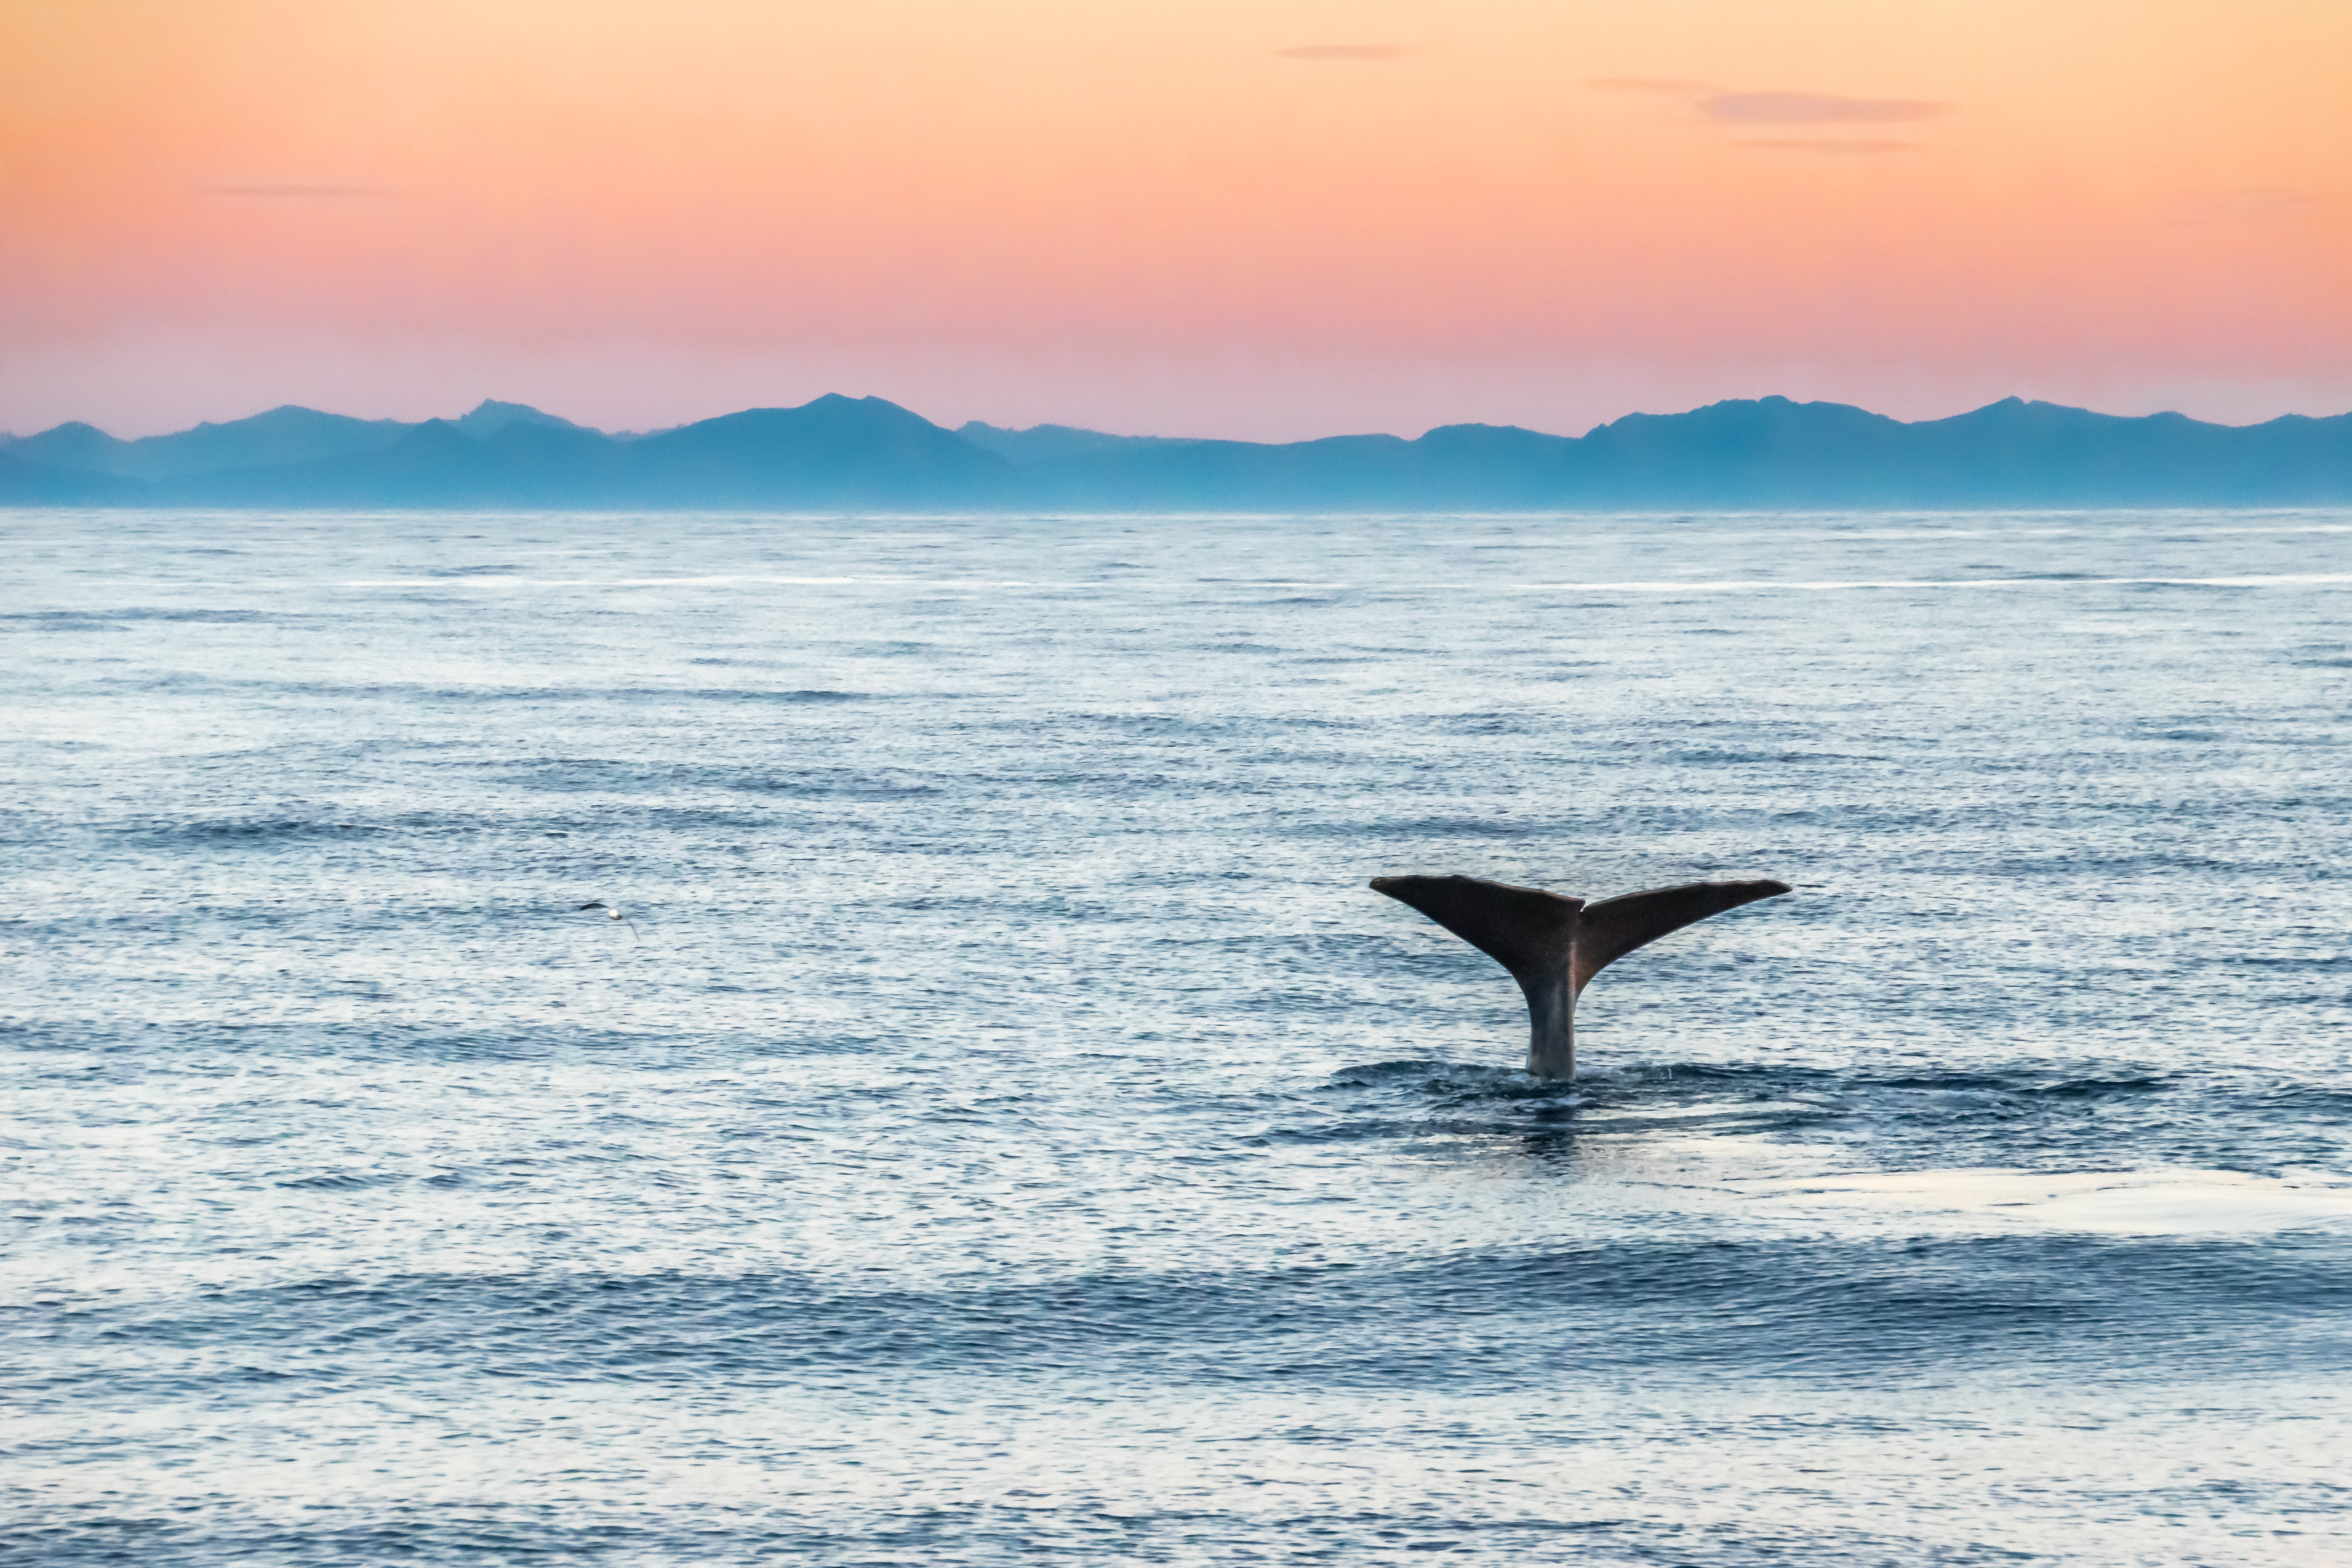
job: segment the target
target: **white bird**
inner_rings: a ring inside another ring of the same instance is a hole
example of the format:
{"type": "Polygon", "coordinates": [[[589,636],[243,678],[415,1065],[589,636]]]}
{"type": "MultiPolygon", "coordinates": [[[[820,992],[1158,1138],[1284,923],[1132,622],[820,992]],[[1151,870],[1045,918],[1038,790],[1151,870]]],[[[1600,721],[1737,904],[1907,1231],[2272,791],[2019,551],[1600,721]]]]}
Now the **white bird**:
{"type": "Polygon", "coordinates": [[[609,919],[625,923],[631,931],[633,942],[641,942],[642,939],[633,921],[628,919],[617,905],[610,904],[601,900],[592,900],[578,906],[579,910],[601,909],[606,910],[609,919]]]}

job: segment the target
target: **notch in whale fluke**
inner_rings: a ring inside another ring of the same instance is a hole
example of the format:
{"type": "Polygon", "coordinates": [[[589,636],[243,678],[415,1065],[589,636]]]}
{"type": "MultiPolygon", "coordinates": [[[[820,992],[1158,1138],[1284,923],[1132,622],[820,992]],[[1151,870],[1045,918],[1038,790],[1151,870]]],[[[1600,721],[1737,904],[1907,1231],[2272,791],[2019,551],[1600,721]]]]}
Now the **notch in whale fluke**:
{"type": "Polygon", "coordinates": [[[1371,889],[1411,906],[1500,963],[1517,980],[1527,998],[1530,1019],[1529,1072],[1537,1077],[1567,1079],[1574,1074],[1573,1017],[1576,1000],[1596,973],[1623,954],[1693,922],[1749,902],[1792,891],[1786,883],[1768,879],[1697,883],[1633,893],[1594,902],[1539,890],[1455,875],[1375,878],[1371,889]]]}

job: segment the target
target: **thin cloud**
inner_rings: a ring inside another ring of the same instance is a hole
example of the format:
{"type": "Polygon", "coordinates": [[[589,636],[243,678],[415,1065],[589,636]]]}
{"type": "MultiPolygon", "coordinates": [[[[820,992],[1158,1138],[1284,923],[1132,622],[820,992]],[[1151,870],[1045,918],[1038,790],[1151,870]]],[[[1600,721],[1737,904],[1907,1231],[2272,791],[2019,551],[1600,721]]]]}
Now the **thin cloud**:
{"type": "Polygon", "coordinates": [[[204,193],[210,196],[239,199],[311,200],[389,199],[399,194],[387,188],[357,185],[269,184],[214,186],[204,193]]]}
{"type": "Polygon", "coordinates": [[[1853,98],[1801,91],[1765,91],[1761,92],[1716,92],[1701,98],[1696,106],[1703,116],[1718,123],[1785,125],[1923,121],[1949,113],[1952,105],[1927,100],[1853,98]]]}
{"type": "Polygon", "coordinates": [[[1415,52],[1411,46],[1381,43],[1346,44],[1334,43],[1294,46],[1277,49],[1273,52],[1280,58],[1307,61],[1349,61],[1373,62],[1396,60],[1415,52]]]}
{"type": "Polygon", "coordinates": [[[1752,139],[1734,142],[1738,147],[1767,150],[1834,153],[1882,153],[1919,151],[1922,143],[1901,141],[1856,139],[1845,140],[1752,139]]]}

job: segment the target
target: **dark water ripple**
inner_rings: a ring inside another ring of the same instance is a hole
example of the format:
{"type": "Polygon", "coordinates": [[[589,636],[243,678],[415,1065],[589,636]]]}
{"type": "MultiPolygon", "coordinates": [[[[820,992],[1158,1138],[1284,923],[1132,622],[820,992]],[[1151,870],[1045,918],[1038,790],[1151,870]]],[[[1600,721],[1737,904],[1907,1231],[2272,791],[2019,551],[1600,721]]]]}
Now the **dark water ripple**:
{"type": "Polygon", "coordinates": [[[2307,513],[1657,518],[692,518],[9,513],[0,530],[16,595],[0,622],[8,904],[0,913],[0,1048],[12,1112],[0,1150],[0,1563],[2339,1563],[2352,1554],[2344,1389],[2352,1376],[2352,726],[2344,676],[2352,517],[2307,513]],[[1628,958],[1587,996],[1575,1085],[1528,1081],[1517,994],[1488,962],[1362,888],[1397,870],[1457,870],[1598,895],[1698,878],[1778,875],[1798,888],[1628,958]]]}

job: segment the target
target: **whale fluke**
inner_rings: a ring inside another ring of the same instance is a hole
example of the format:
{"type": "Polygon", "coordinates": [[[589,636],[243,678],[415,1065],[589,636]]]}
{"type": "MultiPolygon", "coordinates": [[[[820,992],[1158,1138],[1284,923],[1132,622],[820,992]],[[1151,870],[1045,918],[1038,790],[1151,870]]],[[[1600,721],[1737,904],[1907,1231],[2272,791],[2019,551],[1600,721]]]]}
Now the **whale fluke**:
{"type": "Polygon", "coordinates": [[[1633,893],[1592,902],[1544,891],[1455,875],[1375,878],[1371,889],[1412,907],[1500,963],[1521,985],[1530,1016],[1529,1073],[1545,1078],[1572,1078],[1574,1071],[1573,1015],[1577,997],[1600,970],[1624,954],[1688,924],[1747,903],[1792,891],[1789,885],[1770,879],[1702,883],[1633,893]]]}

